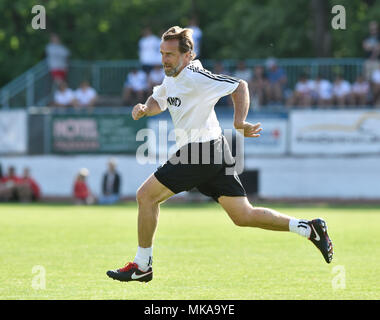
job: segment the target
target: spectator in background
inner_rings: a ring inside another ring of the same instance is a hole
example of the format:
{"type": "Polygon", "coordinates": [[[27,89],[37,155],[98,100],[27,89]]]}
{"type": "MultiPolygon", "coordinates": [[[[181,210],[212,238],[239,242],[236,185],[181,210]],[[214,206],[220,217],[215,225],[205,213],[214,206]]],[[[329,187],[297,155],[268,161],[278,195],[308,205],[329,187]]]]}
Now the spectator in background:
{"type": "Polygon", "coordinates": [[[268,89],[268,81],[265,75],[264,67],[259,65],[254,67],[253,74],[252,78],[249,84],[251,97],[251,102],[252,100],[253,105],[258,107],[264,105],[266,102],[266,93],[268,89]]]}
{"type": "Polygon", "coordinates": [[[73,90],[67,87],[67,85],[65,81],[63,81],[59,83],[58,88],[55,92],[54,95],[54,100],[53,102],[54,106],[59,107],[64,107],[73,106],[75,97],[73,90]]]}
{"type": "Polygon", "coordinates": [[[121,179],[119,174],[116,170],[116,162],[114,159],[110,159],[108,163],[108,171],[104,174],[102,184],[102,190],[103,196],[99,200],[99,204],[112,204],[117,203],[120,199],[120,194],[119,196],[120,191],[121,179]]]}
{"type": "Polygon", "coordinates": [[[128,74],[124,85],[123,94],[123,103],[126,105],[133,105],[136,101],[140,102],[145,100],[147,94],[148,86],[148,81],[147,76],[145,72],[134,67],[128,74]]]}
{"type": "Polygon", "coordinates": [[[319,73],[314,81],[310,82],[312,90],[313,99],[313,103],[314,103],[318,106],[331,106],[332,104],[333,98],[332,89],[332,85],[330,81],[326,79],[324,79],[321,73],[319,73]]]}
{"type": "Polygon", "coordinates": [[[367,59],[364,64],[364,71],[366,79],[369,80],[373,71],[378,67],[380,63],[379,58],[380,60],[380,35],[378,31],[378,23],[375,21],[371,21],[369,24],[369,33],[368,37],[364,39],[363,44],[363,48],[365,52],[367,59]]]}
{"type": "Polygon", "coordinates": [[[82,168],[79,172],[74,183],[74,188],[73,193],[74,199],[74,203],[79,205],[80,204],[93,204],[95,203],[95,199],[92,194],[88,186],[87,187],[86,179],[89,174],[89,173],[88,169],[84,168],[82,168]]]}
{"type": "Polygon", "coordinates": [[[266,63],[267,71],[267,76],[269,84],[267,90],[268,99],[269,104],[281,104],[283,101],[283,94],[287,81],[287,77],[283,69],[277,65],[277,61],[273,58],[269,58],[266,63]]]}
{"type": "Polygon", "coordinates": [[[198,59],[201,53],[202,35],[203,35],[202,31],[199,27],[198,20],[196,17],[194,17],[190,20],[189,25],[187,28],[189,28],[193,31],[194,51],[196,54],[196,56],[198,59]]]}
{"type": "Polygon", "coordinates": [[[247,81],[247,83],[250,83],[252,79],[252,73],[251,69],[247,68],[245,63],[246,62],[242,60],[238,62],[237,65],[236,69],[234,73],[234,77],[247,81]]]}
{"type": "Polygon", "coordinates": [[[24,168],[24,170],[22,178],[21,177],[20,182],[30,189],[30,200],[33,201],[37,201],[40,199],[41,195],[40,188],[36,181],[31,177],[29,168],[24,168]]]}
{"type": "Polygon", "coordinates": [[[8,172],[7,176],[2,177],[0,181],[5,188],[2,192],[3,197],[5,193],[5,201],[15,201],[28,202],[31,197],[31,192],[30,188],[26,185],[22,183],[22,179],[16,175],[15,167],[11,166],[8,168],[8,172]]]}
{"type": "Polygon", "coordinates": [[[0,201],[7,201],[11,198],[12,194],[12,190],[5,184],[7,183],[3,181],[2,167],[0,163],[0,201]]]}
{"type": "Polygon", "coordinates": [[[56,85],[63,81],[66,81],[67,77],[68,63],[68,57],[70,56],[70,52],[61,42],[60,38],[56,34],[52,33],[50,36],[50,42],[46,45],[45,51],[47,59],[47,63],[53,80],[56,85]]]}
{"type": "Polygon", "coordinates": [[[367,105],[369,92],[370,92],[370,86],[368,81],[366,81],[364,76],[363,75],[359,75],[354,83],[353,82],[352,89],[353,102],[355,105],[362,106],[367,105]]]}
{"type": "Polygon", "coordinates": [[[156,65],[150,72],[148,76],[148,87],[149,92],[152,92],[153,91],[153,87],[159,85],[163,82],[165,75],[165,74],[161,65],[156,65]]]}
{"type": "Polygon", "coordinates": [[[340,106],[351,105],[353,104],[352,100],[351,89],[351,85],[346,79],[345,81],[339,73],[335,78],[332,89],[333,97],[333,101],[336,105],[340,106]]]}
{"type": "Polygon", "coordinates": [[[288,106],[304,106],[302,107],[311,106],[312,104],[312,88],[311,81],[304,72],[299,77],[299,79],[295,86],[294,92],[293,93],[289,98],[286,104],[288,106]]]}
{"type": "Polygon", "coordinates": [[[380,107],[380,64],[372,73],[371,78],[371,82],[373,98],[373,102],[375,106],[380,107]]]}
{"type": "Polygon", "coordinates": [[[139,59],[143,70],[147,73],[149,73],[153,67],[157,65],[161,65],[161,58],[160,49],[161,39],[152,33],[152,31],[149,27],[145,27],[143,31],[143,35],[140,39],[138,43],[139,53],[139,59]]]}
{"type": "Polygon", "coordinates": [[[82,81],[79,88],[75,91],[74,96],[74,106],[77,107],[94,107],[95,104],[97,99],[97,93],[95,89],[91,87],[88,81],[84,80],[85,81],[82,81]]]}

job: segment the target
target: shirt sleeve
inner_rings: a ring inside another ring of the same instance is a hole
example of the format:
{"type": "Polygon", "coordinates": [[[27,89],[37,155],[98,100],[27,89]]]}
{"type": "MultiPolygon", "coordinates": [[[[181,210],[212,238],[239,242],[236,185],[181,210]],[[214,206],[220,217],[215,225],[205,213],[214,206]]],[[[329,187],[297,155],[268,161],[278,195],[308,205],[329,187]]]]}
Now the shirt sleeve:
{"type": "Polygon", "coordinates": [[[167,108],[167,101],[166,90],[163,82],[162,84],[154,87],[153,90],[152,98],[157,101],[162,111],[166,110],[167,108]]]}
{"type": "Polygon", "coordinates": [[[198,92],[202,93],[207,97],[213,99],[218,99],[224,96],[230,95],[235,91],[239,84],[241,80],[227,75],[219,74],[214,74],[207,70],[202,69],[195,72],[193,77],[195,85],[198,90],[198,92]]]}

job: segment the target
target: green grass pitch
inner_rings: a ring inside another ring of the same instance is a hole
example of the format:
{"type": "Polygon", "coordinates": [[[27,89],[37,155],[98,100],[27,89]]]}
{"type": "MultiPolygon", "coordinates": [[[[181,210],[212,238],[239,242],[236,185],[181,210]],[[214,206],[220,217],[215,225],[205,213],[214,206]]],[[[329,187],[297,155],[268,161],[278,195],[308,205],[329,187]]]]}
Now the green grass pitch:
{"type": "Polygon", "coordinates": [[[321,255],[311,242],[295,234],[240,227],[235,226],[221,208],[215,203],[181,205],[168,203],[161,206],[161,212],[154,245],[154,279],[147,284],[138,282],[122,283],[109,279],[106,275],[106,270],[118,268],[134,258],[137,246],[137,206],[133,203],[109,207],[93,206],[0,204],[0,299],[76,299],[127,299],[131,300],[190,299],[240,299],[244,300],[263,299],[380,299],[380,207],[362,206],[314,206],[266,205],[284,213],[299,218],[310,218],[321,217],[326,219],[335,250],[334,261],[327,265],[321,255]],[[45,271],[45,288],[43,286],[41,269],[45,271]]]}

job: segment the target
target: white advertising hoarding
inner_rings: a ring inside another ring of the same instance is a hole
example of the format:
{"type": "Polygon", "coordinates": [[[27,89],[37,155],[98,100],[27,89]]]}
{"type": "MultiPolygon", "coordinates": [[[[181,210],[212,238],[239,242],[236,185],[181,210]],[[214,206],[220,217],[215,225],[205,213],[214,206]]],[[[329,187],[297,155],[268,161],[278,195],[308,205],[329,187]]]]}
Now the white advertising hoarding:
{"type": "Polygon", "coordinates": [[[290,149],[291,153],[296,155],[309,154],[326,154],[330,155],[359,154],[380,153],[380,111],[370,110],[317,110],[301,111],[292,111],[290,115],[291,137],[290,149]]]}
{"type": "Polygon", "coordinates": [[[14,111],[0,111],[0,154],[11,153],[27,153],[27,115],[25,110],[16,110],[14,111]]]}

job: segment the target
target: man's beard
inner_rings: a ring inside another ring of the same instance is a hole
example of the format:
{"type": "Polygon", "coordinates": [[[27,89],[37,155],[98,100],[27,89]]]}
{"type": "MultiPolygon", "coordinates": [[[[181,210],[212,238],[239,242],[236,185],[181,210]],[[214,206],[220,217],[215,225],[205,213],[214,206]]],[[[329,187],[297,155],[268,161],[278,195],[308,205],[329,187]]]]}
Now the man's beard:
{"type": "Polygon", "coordinates": [[[164,68],[165,75],[171,77],[177,74],[180,69],[182,65],[182,60],[181,58],[177,66],[172,68],[169,70],[168,70],[164,68]]]}

